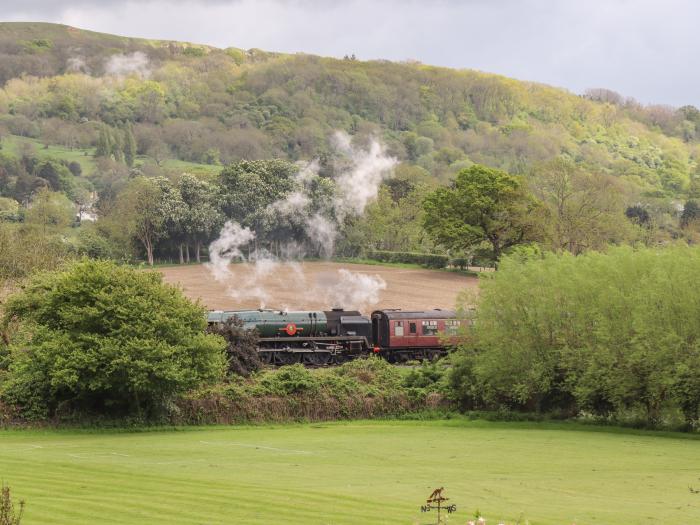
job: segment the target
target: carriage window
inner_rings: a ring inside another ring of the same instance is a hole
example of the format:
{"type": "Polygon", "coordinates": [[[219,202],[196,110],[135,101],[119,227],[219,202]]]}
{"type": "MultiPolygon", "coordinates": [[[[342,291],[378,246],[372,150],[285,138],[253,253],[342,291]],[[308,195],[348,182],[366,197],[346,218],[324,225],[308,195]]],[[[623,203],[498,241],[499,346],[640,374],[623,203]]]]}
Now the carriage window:
{"type": "Polygon", "coordinates": [[[417,333],[416,324],[415,322],[410,322],[409,325],[409,330],[410,334],[415,334],[417,333]]]}
{"type": "Polygon", "coordinates": [[[438,328],[437,321],[424,321],[422,322],[423,330],[423,335],[437,335],[438,331],[438,328]]]}
{"type": "Polygon", "coordinates": [[[397,321],[395,322],[394,331],[394,335],[399,337],[404,335],[404,331],[403,322],[401,321],[397,321]]]}
{"type": "Polygon", "coordinates": [[[454,319],[452,320],[446,320],[445,323],[445,331],[447,335],[458,335],[458,332],[460,324],[459,320],[454,319]]]}

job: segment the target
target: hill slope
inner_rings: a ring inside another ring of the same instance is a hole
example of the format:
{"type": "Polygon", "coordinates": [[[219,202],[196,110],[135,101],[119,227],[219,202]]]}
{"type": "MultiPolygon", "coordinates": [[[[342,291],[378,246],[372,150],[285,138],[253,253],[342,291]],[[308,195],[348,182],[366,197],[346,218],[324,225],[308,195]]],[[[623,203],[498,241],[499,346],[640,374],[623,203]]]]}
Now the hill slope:
{"type": "Polygon", "coordinates": [[[328,140],[334,130],[343,129],[361,139],[370,134],[381,135],[392,153],[418,174],[428,174],[446,181],[459,169],[475,161],[517,173],[528,173],[536,164],[561,154],[592,170],[621,176],[645,194],[676,197],[695,191],[692,180],[698,176],[700,113],[694,108],[645,107],[604,90],[590,93],[594,100],[540,84],[524,82],[475,71],[440,68],[415,63],[367,62],[262,52],[258,50],[220,49],[186,43],[125,38],[51,24],[1,23],[0,38],[0,133],[29,137],[45,143],[88,152],[96,145],[102,125],[117,129],[132,125],[139,154],[160,166],[166,158],[213,165],[243,158],[285,157],[292,160],[320,157],[322,162],[329,153],[328,140]]]}

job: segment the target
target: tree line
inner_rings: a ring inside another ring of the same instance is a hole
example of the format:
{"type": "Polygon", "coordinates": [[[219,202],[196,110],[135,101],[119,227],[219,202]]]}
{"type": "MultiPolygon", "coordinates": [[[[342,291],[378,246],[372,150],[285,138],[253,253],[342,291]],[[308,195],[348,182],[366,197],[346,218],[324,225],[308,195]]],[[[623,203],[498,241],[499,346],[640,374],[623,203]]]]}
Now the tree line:
{"type": "Polygon", "coordinates": [[[694,284],[700,275],[700,248],[677,245],[665,248],[619,247],[603,253],[591,251],[577,256],[567,253],[517,254],[504,258],[498,272],[482,280],[478,298],[466,296],[461,301],[466,317],[471,320],[459,350],[453,357],[451,384],[464,408],[517,410],[554,413],[567,417],[587,414],[603,419],[639,421],[652,425],[670,424],[681,419],[690,429],[698,426],[700,406],[700,306],[694,284]]]}

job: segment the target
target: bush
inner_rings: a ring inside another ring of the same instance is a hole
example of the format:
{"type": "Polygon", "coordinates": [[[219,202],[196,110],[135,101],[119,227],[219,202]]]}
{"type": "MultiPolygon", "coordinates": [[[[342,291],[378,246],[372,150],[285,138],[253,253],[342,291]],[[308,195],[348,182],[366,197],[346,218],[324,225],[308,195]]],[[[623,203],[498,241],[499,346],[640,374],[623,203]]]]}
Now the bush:
{"type": "Polygon", "coordinates": [[[223,350],[225,343],[220,336],[204,333],[206,322],[204,309],[185,298],[179,289],[163,283],[160,274],[121,267],[109,262],[84,260],[70,265],[59,271],[45,272],[33,277],[21,292],[8,298],[3,319],[4,330],[9,340],[9,374],[1,389],[4,399],[19,406],[26,417],[52,416],[64,411],[97,412],[103,415],[152,415],[174,396],[203,383],[220,379],[225,365],[223,350]]]}
{"type": "Polygon", "coordinates": [[[25,503],[22,499],[19,503],[19,510],[16,510],[12,500],[10,487],[3,484],[0,487],[0,525],[20,525],[25,505],[25,503]]]}
{"type": "Polygon", "coordinates": [[[179,399],[171,423],[177,424],[230,423],[273,421],[311,421],[406,416],[415,417],[418,412],[442,410],[450,407],[439,391],[439,383],[432,372],[425,373],[425,387],[417,386],[421,381],[407,379],[407,369],[391,365],[382,359],[372,357],[365,359],[359,359],[331,368],[307,369],[298,364],[254,374],[247,378],[236,376],[227,384],[196,390],[179,399]]]}
{"type": "Polygon", "coordinates": [[[208,331],[222,336],[227,341],[226,353],[228,361],[228,369],[231,373],[247,377],[253,372],[260,370],[264,364],[260,361],[258,353],[258,334],[257,330],[247,330],[243,328],[244,324],[238,317],[233,316],[224,323],[211,327],[208,331]]]}
{"type": "Polygon", "coordinates": [[[367,257],[374,260],[391,263],[398,263],[417,264],[429,268],[437,269],[446,267],[449,261],[449,257],[445,255],[404,252],[380,251],[374,251],[368,252],[367,257]]]}
{"type": "Polygon", "coordinates": [[[697,425],[700,408],[700,299],[696,289],[700,276],[700,249],[680,246],[663,249],[612,248],[605,254],[592,252],[581,256],[545,254],[534,257],[511,256],[504,259],[499,270],[481,281],[476,322],[469,330],[457,356],[450,380],[453,396],[464,405],[535,411],[583,412],[600,417],[615,415],[643,414],[649,425],[657,424],[677,411],[682,411],[689,426],[697,425]]]}
{"type": "Polygon", "coordinates": [[[277,371],[269,372],[263,375],[259,383],[261,388],[264,393],[276,395],[289,395],[291,394],[318,391],[319,385],[317,378],[310,371],[300,364],[283,367],[277,371]]]}

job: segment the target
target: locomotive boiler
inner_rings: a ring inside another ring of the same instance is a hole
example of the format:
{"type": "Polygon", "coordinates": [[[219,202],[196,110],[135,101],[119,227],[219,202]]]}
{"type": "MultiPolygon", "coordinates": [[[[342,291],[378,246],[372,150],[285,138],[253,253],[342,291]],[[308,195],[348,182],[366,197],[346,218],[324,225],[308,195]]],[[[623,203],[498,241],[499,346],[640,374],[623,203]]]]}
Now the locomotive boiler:
{"type": "Polygon", "coordinates": [[[299,363],[316,366],[339,363],[366,353],[371,341],[371,324],[369,319],[363,316],[357,311],[346,311],[342,309],[334,309],[327,311],[280,311],[267,309],[237,311],[209,311],[208,320],[209,324],[222,323],[235,316],[242,322],[244,329],[256,329],[258,333],[258,352],[262,361],[269,364],[280,365],[299,363]]]}

